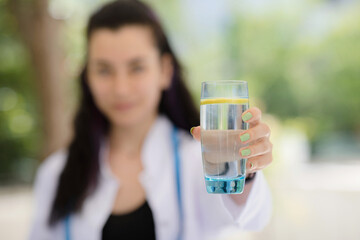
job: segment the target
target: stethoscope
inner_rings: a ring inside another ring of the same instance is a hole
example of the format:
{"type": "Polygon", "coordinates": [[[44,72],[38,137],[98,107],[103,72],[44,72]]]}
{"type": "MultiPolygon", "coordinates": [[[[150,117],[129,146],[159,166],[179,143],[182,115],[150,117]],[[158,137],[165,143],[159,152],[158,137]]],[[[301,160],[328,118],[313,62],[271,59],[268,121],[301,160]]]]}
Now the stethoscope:
{"type": "MultiPolygon", "coordinates": [[[[183,229],[183,209],[181,193],[181,168],[180,163],[179,146],[178,148],[179,142],[178,136],[177,134],[178,130],[174,125],[171,133],[172,143],[174,154],[174,168],[176,180],[177,196],[178,205],[180,222],[179,223],[179,231],[177,235],[177,240],[181,240],[182,239],[183,229]]],[[[65,234],[65,239],[67,240],[71,240],[71,216],[69,213],[64,220],[65,234]]]]}

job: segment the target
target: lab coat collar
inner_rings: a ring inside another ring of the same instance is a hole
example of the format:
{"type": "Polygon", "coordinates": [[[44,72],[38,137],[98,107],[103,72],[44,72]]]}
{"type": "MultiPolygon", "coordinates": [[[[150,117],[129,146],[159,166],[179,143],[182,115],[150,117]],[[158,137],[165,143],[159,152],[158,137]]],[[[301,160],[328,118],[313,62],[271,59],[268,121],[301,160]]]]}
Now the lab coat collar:
{"type": "MultiPolygon", "coordinates": [[[[169,239],[169,236],[177,232],[178,220],[177,204],[176,200],[175,184],[172,173],[173,165],[173,152],[171,140],[171,136],[172,124],[168,118],[163,115],[159,115],[147,134],[142,147],[141,155],[141,159],[143,166],[143,170],[139,175],[139,180],[145,191],[147,200],[152,210],[155,224],[155,232],[158,239],[169,239]],[[167,210],[165,214],[161,211],[165,206],[167,210]]],[[[107,191],[106,195],[111,196],[105,210],[100,222],[104,223],[111,212],[113,204],[116,198],[116,194],[122,183],[115,177],[111,170],[107,161],[108,157],[108,141],[104,140],[101,148],[100,167],[100,173],[102,181],[98,182],[102,185],[109,187],[107,191]]],[[[99,192],[94,195],[105,194],[99,192]]],[[[95,206],[95,202],[90,206],[95,206]]],[[[94,200],[98,197],[93,196],[94,200]]],[[[99,229],[103,226],[100,224],[99,229]]],[[[174,236],[170,238],[176,238],[174,236]]]]}
{"type": "MultiPolygon", "coordinates": [[[[157,176],[161,170],[161,166],[164,161],[168,161],[171,154],[169,151],[170,144],[169,139],[163,136],[170,136],[171,132],[172,123],[165,115],[159,114],[148,132],[143,144],[141,154],[141,159],[143,166],[143,171],[139,174],[139,179],[142,183],[146,183],[148,179],[157,176]]],[[[107,138],[103,138],[100,151],[100,175],[106,179],[120,183],[119,181],[112,172],[108,163],[109,151],[109,142],[107,138]]]]}

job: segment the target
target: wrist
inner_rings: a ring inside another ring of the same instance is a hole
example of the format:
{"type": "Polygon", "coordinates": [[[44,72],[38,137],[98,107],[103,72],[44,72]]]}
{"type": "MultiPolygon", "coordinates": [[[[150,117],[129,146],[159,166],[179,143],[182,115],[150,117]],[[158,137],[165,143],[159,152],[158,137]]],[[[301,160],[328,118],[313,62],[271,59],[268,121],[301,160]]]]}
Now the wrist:
{"type": "Polygon", "coordinates": [[[251,172],[253,173],[248,173],[246,176],[245,180],[245,184],[249,183],[253,181],[256,175],[256,172],[251,172]]]}

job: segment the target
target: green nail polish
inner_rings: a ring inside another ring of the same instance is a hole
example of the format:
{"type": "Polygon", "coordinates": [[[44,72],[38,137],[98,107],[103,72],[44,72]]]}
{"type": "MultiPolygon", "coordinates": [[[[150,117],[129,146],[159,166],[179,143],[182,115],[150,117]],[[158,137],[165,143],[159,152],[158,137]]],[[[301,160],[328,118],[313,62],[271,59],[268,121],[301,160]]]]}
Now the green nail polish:
{"type": "Polygon", "coordinates": [[[253,116],[250,112],[248,112],[242,116],[243,121],[247,121],[251,119],[253,116]]]}
{"type": "Polygon", "coordinates": [[[254,165],[251,161],[250,163],[250,169],[253,169],[254,167],[254,165]]]}
{"type": "Polygon", "coordinates": [[[193,134],[194,127],[193,126],[190,130],[190,133],[193,134]]]}
{"type": "Polygon", "coordinates": [[[241,153],[242,156],[247,156],[251,154],[251,150],[247,148],[247,149],[242,150],[241,153]]]}
{"type": "Polygon", "coordinates": [[[249,133],[246,133],[242,135],[241,134],[240,139],[243,143],[244,142],[250,139],[250,137],[249,133]]]}

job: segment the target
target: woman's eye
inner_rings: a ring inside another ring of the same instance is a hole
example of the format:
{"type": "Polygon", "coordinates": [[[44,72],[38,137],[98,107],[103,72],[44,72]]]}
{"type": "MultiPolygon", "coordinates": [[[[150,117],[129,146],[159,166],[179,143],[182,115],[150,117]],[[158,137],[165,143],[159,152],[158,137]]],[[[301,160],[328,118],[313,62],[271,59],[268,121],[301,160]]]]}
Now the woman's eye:
{"type": "Polygon", "coordinates": [[[108,69],[104,69],[106,68],[102,69],[98,69],[97,71],[97,74],[104,76],[107,76],[111,74],[111,71],[108,69]]]}
{"type": "Polygon", "coordinates": [[[138,73],[143,71],[144,69],[144,67],[142,66],[135,66],[133,67],[132,67],[131,71],[135,73],[138,73]]]}

